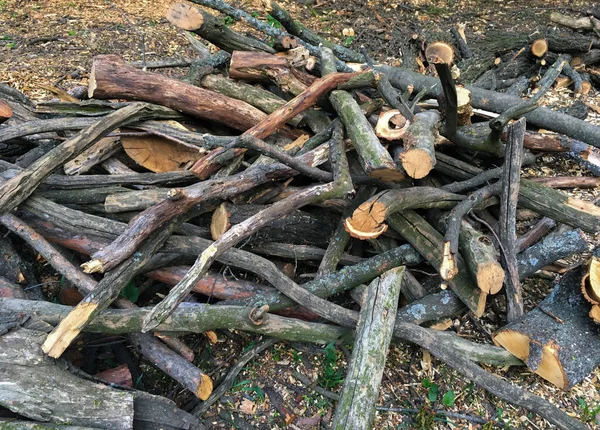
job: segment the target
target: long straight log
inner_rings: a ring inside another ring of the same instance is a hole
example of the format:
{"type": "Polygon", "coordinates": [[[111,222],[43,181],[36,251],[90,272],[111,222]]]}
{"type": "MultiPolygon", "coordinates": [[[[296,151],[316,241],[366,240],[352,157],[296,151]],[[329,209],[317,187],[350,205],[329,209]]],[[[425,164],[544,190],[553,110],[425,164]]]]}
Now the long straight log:
{"type": "Polygon", "coordinates": [[[176,110],[190,115],[215,121],[226,125],[238,130],[245,131],[266,118],[265,114],[247,103],[158,74],[141,71],[125,63],[118,55],[101,55],[94,58],[90,75],[88,91],[90,98],[108,99],[117,98],[146,101],[166,106],[176,110]]]}
{"type": "Polygon", "coordinates": [[[398,181],[404,179],[405,175],[397,168],[390,154],[381,144],[369,122],[362,113],[360,107],[350,94],[344,91],[336,90],[331,93],[330,100],[343,122],[357,152],[362,160],[365,172],[372,177],[384,180],[398,181]]]}
{"type": "Polygon", "coordinates": [[[399,267],[385,273],[369,285],[362,303],[360,315],[356,330],[356,336],[350,362],[344,384],[336,410],[333,425],[333,429],[372,429],[375,417],[375,409],[379,396],[379,390],[389,346],[392,337],[401,284],[405,268],[399,267]]]}
{"type": "MultiPolygon", "coordinates": [[[[308,322],[264,312],[259,314],[256,308],[241,306],[218,306],[194,303],[187,303],[182,305],[172,314],[170,318],[157,327],[157,331],[177,333],[201,333],[211,330],[241,330],[274,337],[284,340],[304,342],[327,343],[350,338],[352,334],[350,330],[334,325],[308,322]]],[[[111,334],[137,333],[141,330],[144,318],[150,313],[151,308],[136,308],[124,310],[108,309],[101,312],[84,330],[85,332],[111,334]]],[[[72,307],[46,302],[34,302],[26,300],[0,298],[0,316],[5,317],[25,315],[41,319],[53,325],[59,324],[72,311],[72,307]]]]}
{"type": "MultiPolygon", "coordinates": [[[[538,107],[537,109],[524,115],[528,122],[542,128],[560,133],[594,146],[600,148],[600,127],[568,115],[560,113],[544,107],[538,107]]],[[[428,96],[436,97],[443,93],[438,79],[418,74],[405,69],[388,66],[378,66],[376,69],[387,75],[393,85],[404,90],[412,86],[415,92],[426,91],[428,96]]],[[[523,103],[523,99],[516,97],[467,85],[466,88],[471,91],[473,107],[501,113],[512,107],[523,103]]]]}

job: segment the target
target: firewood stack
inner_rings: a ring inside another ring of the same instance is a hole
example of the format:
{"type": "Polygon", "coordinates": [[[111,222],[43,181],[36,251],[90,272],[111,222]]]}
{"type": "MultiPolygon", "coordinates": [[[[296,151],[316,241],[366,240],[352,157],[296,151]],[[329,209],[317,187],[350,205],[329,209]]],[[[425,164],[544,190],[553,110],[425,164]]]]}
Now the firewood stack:
{"type": "MultiPolygon", "coordinates": [[[[530,295],[521,282],[555,261],[590,251],[584,233],[600,233],[600,208],[554,188],[598,187],[596,178],[521,178],[520,170],[545,152],[564,152],[597,175],[599,170],[600,127],[539,105],[542,97],[565,74],[582,96],[594,85],[597,38],[580,34],[570,56],[555,51],[570,41],[549,37],[518,36],[487,49],[501,60],[475,77],[467,65],[474,61],[462,31],[457,31],[457,47],[432,39],[418,55],[424,73],[378,64],[362,54],[320,38],[271,1],[264,6],[288,31],[271,26],[242,11],[216,0],[194,0],[264,32],[264,39],[234,31],[213,14],[190,3],[173,3],[166,19],[220,49],[213,54],[196,38],[199,56],[183,80],[141,70],[112,54],[95,57],[89,76],[88,100],[32,103],[10,87],[0,86],[0,169],[0,222],[32,247],[82,294],[73,307],[25,299],[18,276],[1,278],[0,323],[24,332],[15,338],[57,359],[83,331],[127,334],[139,353],[202,399],[197,417],[217,399],[209,373],[191,364],[189,348],[174,336],[178,332],[206,332],[218,329],[244,330],[283,340],[327,342],[356,338],[351,366],[333,423],[341,428],[370,428],[374,410],[391,336],[419,345],[493,394],[538,413],[559,428],[586,428],[551,404],[493,376],[463,354],[469,343],[428,327],[448,327],[447,322],[470,311],[476,317],[503,308],[494,341],[550,382],[566,390],[581,381],[600,361],[600,291],[598,251],[587,265],[571,271],[534,310],[525,309],[523,297],[530,295]],[[132,281],[145,278],[162,293],[131,300],[119,295],[132,281]],[[516,237],[516,218],[525,209],[542,217],[528,232],[516,237]],[[23,325],[22,315],[51,324],[47,336],[29,333],[40,328],[23,325]],[[342,294],[369,283],[353,304],[342,294]],[[67,248],[81,256],[81,269],[62,255],[67,248]],[[232,267],[240,277],[223,277],[217,267],[232,267]],[[499,52],[512,52],[509,61],[499,52]],[[364,357],[378,356],[375,364],[364,357]]],[[[487,364],[509,359],[500,347],[492,347],[476,359],[487,364]]],[[[182,428],[198,419],[182,412],[170,418],[173,427],[182,428]]],[[[59,417],[76,425],[93,425],[66,410],[59,417]]],[[[117,428],[148,417],[130,411],[117,428]]],[[[40,354],[30,365],[51,362],[40,354]]],[[[28,408],[15,406],[14,411],[28,417],[28,408]]]]}

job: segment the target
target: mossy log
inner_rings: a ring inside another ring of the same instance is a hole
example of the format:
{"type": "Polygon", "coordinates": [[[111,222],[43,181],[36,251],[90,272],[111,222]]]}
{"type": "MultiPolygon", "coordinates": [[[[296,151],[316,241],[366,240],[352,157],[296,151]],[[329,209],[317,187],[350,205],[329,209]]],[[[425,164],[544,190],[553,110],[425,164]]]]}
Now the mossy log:
{"type": "Polygon", "coordinates": [[[469,222],[462,220],[461,229],[459,235],[459,248],[469,270],[476,280],[477,286],[486,293],[491,294],[496,294],[501,290],[505,276],[505,274],[496,256],[496,251],[491,240],[476,229],[469,222]]]}
{"type": "Polygon", "coordinates": [[[591,306],[583,297],[580,287],[583,272],[583,268],[577,268],[565,275],[549,295],[533,310],[529,312],[520,320],[507,325],[494,335],[494,341],[524,361],[531,370],[558,387],[567,390],[582,380],[600,364],[600,329],[588,316],[591,306]]]}
{"type": "Polygon", "coordinates": [[[330,94],[330,100],[345,126],[348,134],[362,162],[365,172],[370,176],[379,179],[391,181],[398,181],[405,178],[404,173],[399,170],[395,164],[390,154],[383,146],[375,134],[372,127],[363,114],[360,107],[350,94],[344,91],[336,90],[330,94]]]}
{"type": "MultiPolygon", "coordinates": [[[[439,271],[442,263],[442,259],[443,239],[440,233],[436,230],[419,215],[415,212],[411,210],[407,210],[393,215],[388,218],[388,223],[412,245],[434,268],[439,271]]],[[[451,280],[447,282],[454,292],[474,314],[480,317],[484,311],[487,294],[480,290],[473,282],[465,267],[462,257],[457,259],[457,262],[459,270],[457,275],[451,280]]]]}
{"type": "Polygon", "coordinates": [[[405,268],[399,267],[386,272],[368,286],[362,304],[351,358],[344,384],[334,417],[333,429],[372,429],[375,417],[375,409],[379,396],[379,390],[389,346],[392,337],[401,284],[405,268]]]}
{"type": "MultiPolygon", "coordinates": [[[[233,80],[220,75],[207,75],[200,81],[203,88],[220,93],[226,96],[246,102],[268,114],[273,112],[285,104],[285,100],[262,88],[233,80]]],[[[298,126],[302,119],[302,115],[298,115],[287,122],[294,126],[298,126]]]]}
{"type": "MultiPolygon", "coordinates": [[[[79,378],[67,370],[68,364],[61,360],[56,361],[44,356],[40,347],[46,333],[33,330],[34,322],[31,322],[32,329],[18,328],[0,337],[0,404],[10,410],[30,419],[36,420],[37,426],[28,427],[22,426],[6,427],[6,423],[0,423],[0,428],[40,428],[48,424],[51,428],[79,429],[88,428],[112,430],[138,428],[156,430],[160,428],[181,429],[204,429],[199,420],[190,414],[179,409],[169,399],[134,390],[125,391],[79,378]],[[69,426],[59,426],[69,422],[69,426]]],[[[18,301],[23,303],[23,309],[30,308],[34,301],[18,301]]]]}

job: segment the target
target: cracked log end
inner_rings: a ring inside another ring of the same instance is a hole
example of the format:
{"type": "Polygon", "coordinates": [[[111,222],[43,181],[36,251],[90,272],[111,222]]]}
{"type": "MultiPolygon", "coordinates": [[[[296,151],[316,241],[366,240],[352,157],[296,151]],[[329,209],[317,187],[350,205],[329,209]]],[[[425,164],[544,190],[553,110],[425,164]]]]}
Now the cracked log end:
{"type": "Polygon", "coordinates": [[[385,112],[381,112],[375,129],[375,132],[378,137],[389,140],[398,140],[402,138],[410,123],[404,116],[402,116],[398,110],[394,109],[385,112]]]}
{"type": "Polygon", "coordinates": [[[1,124],[11,118],[13,114],[11,107],[5,101],[1,100],[0,101],[0,124],[1,124]]]}
{"type": "Polygon", "coordinates": [[[346,231],[353,237],[363,240],[376,238],[382,234],[387,230],[388,226],[385,221],[387,215],[385,205],[376,201],[374,202],[366,202],[359,206],[353,213],[351,217],[346,218],[344,222],[346,231]]]}
{"type": "Polygon", "coordinates": [[[226,206],[223,202],[213,213],[210,226],[210,230],[212,239],[216,241],[232,226],[229,221],[230,213],[226,210],[226,206]]]}
{"type": "Polygon", "coordinates": [[[451,246],[450,242],[444,242],[442,263],[440,267],[440,274],[442,278],[446,281],[453,279],[458,273],[458,269],[455,256],[452,252],[450,248],[451,246]]]}
{"type": "Polygon", "coordinates": [[[196,391],[196,396],[202,400],[207,400],[213,390],[213,384],[212,380],[209,376],[205,374],[201,374],[197,392],[196,391]]]}
{"type": "Polygon", "coordinates": [[[103,273],[104,269],[102,261],[97,259],[93,259],[80,265],[84,273],[90,274],[93,273],[103,273]]]}
{"type": "Polygon", "coordinates": [[[433,162],[429,154],[425,151],[421,149],[410,149],[400,154],[400,160],[403,168],[409,176],[415,179],[420,179],[428,175],[433,168],[433,162]]]}
{"type": "Polygon", "coordinates": [[[45,341],[42,345],[42,350],[52,358],[59,358],[81,331],[97,308],[97,303],[82,302],[74,308],[47,337],[45,341]]]}
{"type": "Polygon", "coordinates": [[[425,54],[427,61],[431,64],[444,64],[451,65],[453,61],[454,55],[454,51],[451,45],[444,42],[435,42],[428,45],[426,49],[425,54]]]}
{"type": "MultiPolygon", "coordinates": [[[[559,349],[554,343],[550,342],[542,347],[541,361],[537,369],[533,370],[537,374],[561,389],[565,389],[568,385],[568,381],[558,357],[559,349]]],[[[494,336],[494,342],[498,344],[527,364],[530,353],[530,342],[535,342],[530,337],[522,333],[509,329],[503,329],[494,336]]]]}
{"type": "Polygon", "coordinates": [[[182,2],[178,3],[174,3],[167,12],[166,17],[170,23],[181,29],[191,31],[201,28],[204,22],[203,16],[199,9],[191,5],[182,2]]]}
{"type": "Polygon", "coordinates": [[[489,263],[480,268],[476,277],[476,281],[479,288],[484,292],[490,294],[497,294],[502,288],[505,276],[505,273],[500,264],[496,262],[494,263],[489,263]]]}

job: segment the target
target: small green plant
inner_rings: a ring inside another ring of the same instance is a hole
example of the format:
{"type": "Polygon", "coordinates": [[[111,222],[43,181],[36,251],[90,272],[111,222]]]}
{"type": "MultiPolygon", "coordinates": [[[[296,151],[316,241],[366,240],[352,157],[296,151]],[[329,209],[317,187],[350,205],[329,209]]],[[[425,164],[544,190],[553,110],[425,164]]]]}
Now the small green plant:
{"type": "Polygon", "coordinates": [[[68,32],[69,36],[73,37],[76,36],[76,31],[74,30],[69,30],[68,32]]]}
{"type": "Polygon", "coordinates": [[[253,18],[257,18],[259,17],[259,13],[256,11],[255,11],[251,13],[251,15],[253,18]]]}
{"type": "Polygon", "coordinates": [[[351,45],[352,41],[354,40],[355,36],[350,36],[346,37],[346,38],[344,42],[345,46],[347,46],[351,45]]]}
{"type": "Polygon", "coordinates": [[[231,17],[229,16],[225,16],[223,19],[223,24],[226,26],[231,26],[236,21],[231,17]]]}
{"type": "Polygon", "coordinates": [[[325,388],[329,389],[337,387],[344,379],[343,370],[337,363],[339,356],[337,351],[333,342],[330,342],[325,348],[324,367],[322,375],[319,376],[319,383],[325,388]]]}
{"type": "Polygon", "coordinates": [[[149,26],[154,27],[157,25],[157,22],[151,19],[149,21],[149,26]]]}
{"type": "Polygon", "coordinates": [[[0,11],[5,11],[6,9],[6,0],[1,0],[0,3],[0,11]]]}
{"type": "Polygon", "coordinates": [[[9,49],[14,49],[16,46],[15,42],[11,42],[6,45],[9,49]]]}
{"type": "Polygon", "coordinates": [[[6,35],[2,35],[4,36],[0,36],[0,40],[12,40],[12,36],[6,35]]]}
{"type": "Polygon", "coordinates": [[[264,403],[265,397],[264,391],[258,386],[254,385],[250,385],[252,381],[248,380],[244,380],[235,384],[232,388],[232,392],[243,391],[249,393],[254,393],[254,398],[260,401],[264,403]]]}
{"type": "Polygon", "coordinates": [[[600,414],[600,404],[592,406],[588,405],[585,399],[581,398],[578,398],[578,403],[581,409],[580,417],[581,415],[581,420],[587,423],[591,423],[595,421],[598,414],[600,414]]]}
{"type": "Polygon", "coordinates": [[[293,363],[297,365],[301,360],[300,354],[298,351],[294,350],[292,353],[292,357],[293,363]]]}
{"type": "Polygon", "coordinates": [[[280,29],[282,28],[282,24],[271,15],[267,15],[267,23],[272,27],[280,29]]]}
{"type": "Polygon", "coordinates": [[[442,398],[442,403],[447,407],[451,407],[454,405],[455,399],[455,394],[453,390],[448,390],[444,395],[442,398]]]}
{"type": "Polygon", "coordinates": [[[438,396],[439,386],[427,378],[426,378],[422,381],[421,385],[428,390],[427,392],[427,396],[428,400],[432,403],[436,401],[437,401],[438,396]]]}
{"type": "Polygon", "coordinates": [[[135,303],[139,297],[139,291],[138,289],[133,282],[129,282],[120,292],[120,296],[123,297],[127,298],[131,302],[135,303]]]}

